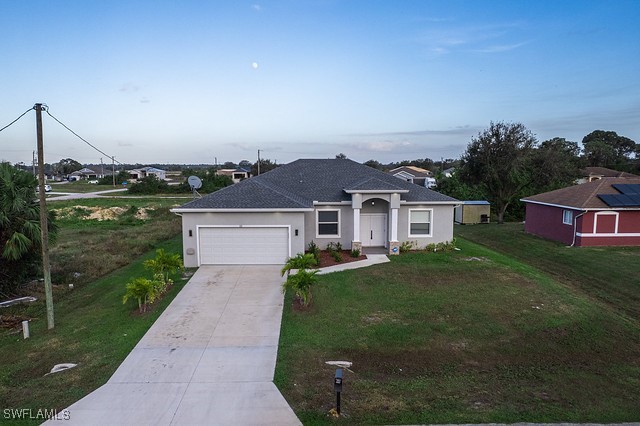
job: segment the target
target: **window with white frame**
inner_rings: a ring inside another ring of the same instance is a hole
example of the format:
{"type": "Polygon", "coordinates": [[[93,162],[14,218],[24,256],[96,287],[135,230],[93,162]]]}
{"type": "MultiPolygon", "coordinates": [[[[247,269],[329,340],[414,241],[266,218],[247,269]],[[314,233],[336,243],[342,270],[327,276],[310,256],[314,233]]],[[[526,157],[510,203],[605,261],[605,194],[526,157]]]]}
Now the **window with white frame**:
{"type": "Polygon", "coordinates": [[[339,237],[340,235],[339,229],[340,211],[338,210],[317,210],[317,236],[335,236],[339,237]]]}
{"type": "Polygon", "coordinates": [[[424,237],[431,236],[432,226],[431,228],[432,216],[432,210],[427,210],[423,209],[419,210],[409,210],[409,237],[424,237]]]}
{"type": "Polygon", "coordinates": [[[563,224],[565,224],[572,225],[573,221],[573,212],[570,210],[563,210],[563,224]]]}

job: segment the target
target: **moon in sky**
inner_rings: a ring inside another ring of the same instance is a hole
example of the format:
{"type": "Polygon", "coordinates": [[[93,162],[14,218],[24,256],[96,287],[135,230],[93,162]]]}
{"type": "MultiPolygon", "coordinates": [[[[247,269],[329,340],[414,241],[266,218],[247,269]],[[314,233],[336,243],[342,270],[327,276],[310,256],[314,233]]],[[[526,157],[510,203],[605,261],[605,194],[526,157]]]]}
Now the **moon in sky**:
{"type": "Polygon", "coordinates": [[[253,69],[257,69],[258,67],[258,63],[256,62],[252,62],[251,66],[252,66],[253,69]]]}

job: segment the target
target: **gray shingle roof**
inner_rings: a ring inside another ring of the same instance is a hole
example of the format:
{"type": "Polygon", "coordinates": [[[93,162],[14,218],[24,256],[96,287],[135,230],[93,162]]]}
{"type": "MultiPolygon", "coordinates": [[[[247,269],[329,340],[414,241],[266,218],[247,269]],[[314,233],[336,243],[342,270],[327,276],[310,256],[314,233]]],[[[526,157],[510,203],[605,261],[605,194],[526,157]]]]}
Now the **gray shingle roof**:
{"type": "Polygon", "coordinates": [[[313,201],[324,202],[351,201],[351,195],[345,192],[345,189],[373,190],[408,190],[401,194],[401,200],[412,202],[457,202],[455,199],[420,186],[401,180],[386,173],[347,159],[301,159],[279,167],[261,175],[248,179],[185,204],[181,208],[246,209],[273,208],[313,208],[313,201]]]}
{"type": "Polygon", "coordinates": [[[380,179],[374,178],[368,178],[365,180],[357,183],[351,186],[343,188],[344,190],[353,191],[369,191],[373,190],[384,191],[407,191],[394,183],[381,181],[380,179]]]}

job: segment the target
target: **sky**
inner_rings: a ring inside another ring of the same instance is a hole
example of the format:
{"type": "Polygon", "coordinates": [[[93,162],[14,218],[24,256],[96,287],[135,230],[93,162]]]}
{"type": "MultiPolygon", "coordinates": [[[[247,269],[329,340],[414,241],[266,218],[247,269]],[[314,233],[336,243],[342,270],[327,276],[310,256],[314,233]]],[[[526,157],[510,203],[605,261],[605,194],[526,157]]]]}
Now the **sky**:
{"type": "MultiPolygon", "coordinates": [[[[383,163],[421,158],[459,158],[473,137],[494,122],[521,122],[542,141],[558,136],[577,142],[593,130],[611,130],[640,143],[640,1],[609,0],[519,1],[480,0],[452,1],[301,0],[263,1],[0,1],[0,129],[37,103],[47,104],[50,113],[104,153],[123,163],[219,164],[261,157],[284,163],[300,158],[332,158],[340,152],[361,163],[372,158],[383,163]]],[[[44,162],[52,163],[68,157],[83,163],[111,162],[44,114],[44,162]]],[[[34,110],[0,133],[0,160],[30,164],[36,143],[34,110]]]]}

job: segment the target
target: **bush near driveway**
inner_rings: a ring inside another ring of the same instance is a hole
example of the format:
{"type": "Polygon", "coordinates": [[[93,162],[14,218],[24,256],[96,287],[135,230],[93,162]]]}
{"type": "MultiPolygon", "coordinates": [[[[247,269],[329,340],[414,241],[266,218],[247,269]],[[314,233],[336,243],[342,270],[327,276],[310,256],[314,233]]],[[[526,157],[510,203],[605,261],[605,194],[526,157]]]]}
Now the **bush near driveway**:
{"type": "MultiPolygon", "coordinates": [[[[304,424],[321,424],[333,422],[326,414],[336,404],[332,386],[333,370],[325,361],[344,360],[353,362],[352,373],[345,371],[342,410],[349,416],[338,421],[346,424],[382,424],[516,422],[619,422],[640,420],[636,396],[640,393],[640,328],[619,315],[618,311],[593,301],[590,297],[566,287],[547,274],[508,257],[459,238],[460,251],[448,253],[413,253],[392,257],[391,263],[321,276],[314,291],[314,305],[304,313],[284,309],[275,381],[304,424]]],[[[288,294],[285,307],[292,301],[288,294]]]]}

